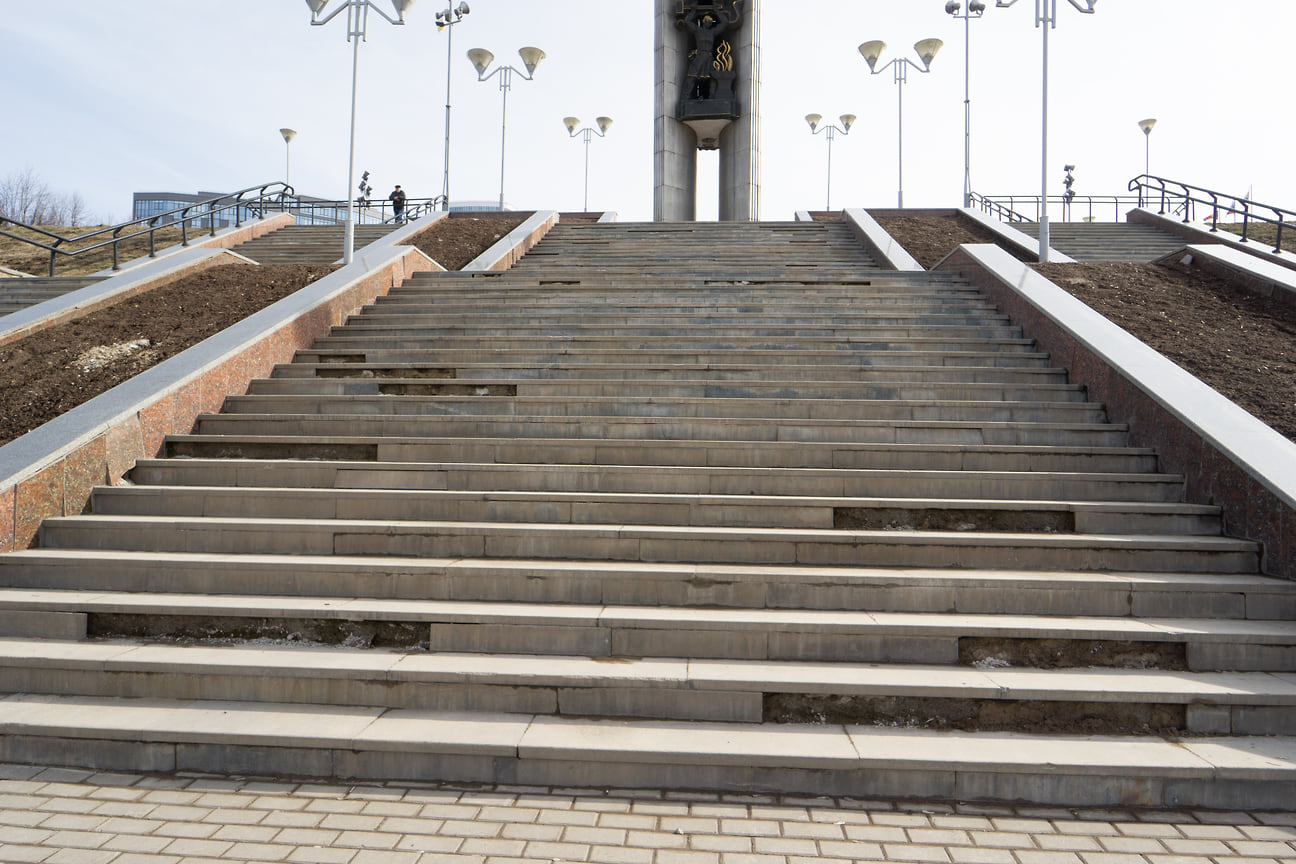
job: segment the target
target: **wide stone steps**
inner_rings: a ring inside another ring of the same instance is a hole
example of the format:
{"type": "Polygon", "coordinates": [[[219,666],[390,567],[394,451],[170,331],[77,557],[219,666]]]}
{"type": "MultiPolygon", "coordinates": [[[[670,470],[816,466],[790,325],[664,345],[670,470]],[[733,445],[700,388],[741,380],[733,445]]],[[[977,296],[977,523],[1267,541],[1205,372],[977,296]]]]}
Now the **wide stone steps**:
{"type": "MultiPolygon", "coordinates": [[[[1135,223],[1062,222],[1050,224],[1050,246],[1083,263],[1116,263],[1120,262],[1149,263],[1183,249],[1187,241],[1152,226],[1135,223]]],[[[1038,233],[1037,223],[1021,223],[1015,227],[1029,234],[1038,233]]]]}
{"type": "Polygon", "coordinates": [[[1252,542],[1217,536],[1129,534],[1012,533],[1008,532],[759,528],[637,524],[523,523],[420,520],[407,513],[401,521],[376,521],[359,518],[286,519],[223,517],[76,516],[47,519],[40,528],[41,548],[84,548],[242,554],[331,554],[484,557],[669,562],[919,567],[992,567],[1002,561],[1024,569],[1062,570],[1106,569],[1155,572],[1257,572],[1260,549],[1252,542]]]}
{"type": "Polygon", "coordinates": [[[1179,503],[1183,495],[1184,477],[1165,474],[963,470],[843,470],[614,465],[459,463],[387,463],[213,459],[190,459],[146,460],[137,463],[130,476],[141,487],[189,486],[412,491],[490,491],[735,496],[804,496],[828,499],[913,496],[1013,500],[1104,501],[1179,503]]]}
{"type": "Polygon", "coordinates": [[[1274,807],[1291,796],[1296,754],[1296,589],[1259,575],[1260,547],[1222,535],[1217,509],[1184,503],[1184,478],[1158,473],[1155,451],[1138,447],[1023,334],[958,279],[878,272],[845,225],[560,225],[509,273],[420,275],[195,424],[194,434],[167,437],[161,458],[141,461],[120,487],[95,489],[87,513],[45,521],[37,548],[0,557],[0,692],[0,758],[40,759],[112,769],[270,772],[306,776],[1004,799],[1075,805],[1192,802],[1193,806],[1274,807]]]}
{"type": "MultiPolygon", "coordinates": [[[[345,226],[287,226],[234,247],[233,251],[263,265],[330,264],[339,261],[343,256],[345,226]]],[[[390,225],[357,225],[354,230],[356,248],[361,248],[387,235],[397,226],[390,225]]]]}
{"type": "Polygon", "coordinates": [[[22,277],[0,278],[0,316],[7,315],[97,283],[107,277],[86,276],[82,277],[59,277],[22,277]]]}

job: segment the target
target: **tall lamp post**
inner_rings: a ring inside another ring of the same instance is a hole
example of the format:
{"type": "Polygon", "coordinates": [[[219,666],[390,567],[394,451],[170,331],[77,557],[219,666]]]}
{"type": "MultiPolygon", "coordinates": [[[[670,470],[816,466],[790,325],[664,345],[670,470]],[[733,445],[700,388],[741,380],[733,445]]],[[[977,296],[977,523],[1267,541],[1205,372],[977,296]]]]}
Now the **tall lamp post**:
{"type": "Polygon", "coordinates": [[[451,87],[451,70],[453,26],[461,22],[464,17],[470,13],[468,2],[461,2],[453,9],[449,8],[436,14],[436,24],[438,31],[447,30],[447,76],[445,126],[444,165],[442,198],[443,210],[449,211],[450,207],[449,189],[450,173],[451,87]]]}
{"type": "Polygon", "coordinates": [[[827,175],[827,193],[826,210],[831,211],[832,146],[833,141],[837,133],[848,135],[852,126],[857,119],[856,115],[844,114],[839,117],[841,127],[831,123],[826,125],[822,124],[822,115],[816,114],[808,114],[805,118],[814,135],[824,131],[828,146],[827,175]]]}
{"type": "Polygon", "coordinates": [[[589,166],[590,144],[594,136],[604,137],[613,122],[612,118],[605,116],[596,117],[597,130],[591,127],[578,128],[580,124],[579,118],[568,116],[563,121],[571,138],[582,135],[585,146],[585,175],[583,212],[588,212],[589,172],[589,166]]]}
{"type": "MultiPolygon", "coordinates": [[[[1039,256],[1040,263],[1047,263],[1050,243],[1047,188],[1048,164],[1049,34],[1057,25],[1057,0],[1035,0],[1036,18],[1036,27],[1042,30],[1043,38],[1041,177],[1039,256]]],[[[1091,14],[1095,11],[1096,0],[1068,0],[1080,13],[1091,14]]],[[[1008,8],[1019,0],[997,0],[996,8],[1008,8]]]]}
{"type": "Polygon", "coordinates": [[[515,73],[527,81],[533,80],[535,69],[546,56],[543,50],[533,47],[522,47],[518,52],[527,70],[525,74],[510,65],[500,65],[493,71],[487,72],[495,56],[490,51],[483,49],[473,49],[468,52],[468,57],[478,74],[478,80],[484,82],[497,74],[501,76],[500,89],[503,95],[501,134],[501,172],[499,206],[500,210],[504,209],[505,155],[507,108],[507,96],[515,73]]]}
{"type": "Polygon", "coordinates": [[[1145,176],[1150,176],[1150,135],[1157,122],[1156,118],[1150,118],[1139,121],[1138,125],[1145,135],[1145,176]]]}
{"type": "Polygon", "coordinates": [[[349,194],[354,185],[354,167],[358,65],[360,43],[366,40],[368,14],[371,9],[380,17],[393,25],[403,25],[405,12],[415,0],[390,0],[398,16],[393,18],[386,13],[372,0],[347,0],[321,19],[320,15],[331,0],[305,0],[312,12],[311,25],[316,26],[327,24],[345,10],[347,14],[348,39],[353,45],[353,62],[347,190],[348,206],[343,259],[344,265],[352,264],[354,248],[355,199],[349,194]]]}
{"type": "Polygon", "coordinates": [[[285,166],[285,185],[290,185],[290,144],[297,134],[295,130],[288,128],[280,128],[280,132],[284,140],[286,149],[285,166]]]}
{"type": "Polygon", "coordinates": [[[971,131],[970,110],[970,21],[974,18],[980,19],[987,7],[982,0],[968,0],[965,8],[958,0],[949,0],[945,6],[945,11],[957,19],[963,19],[965,26],[965,117],[964,154],[965,158],[964,175],[964,207],[971,207],[970,152],[970,135],[971,131]]]}
{"type": "Polygon", "coordinates": [[[943,45],[942,39],[923,39],[915,44],[914,48],[922,62],[922,66],[907,57],[896,57],[878,69],[877,64],[886,46],[885,42],[876,40],[863,43],[858,49],[868,64],[872,75],[880,74],[890,67],[895,67],[895,79],[898,89],[899,140],[898,145],[898,207],[903,208],[903,86],[907,80],[907,71],[910,66],[921,73],[930,72],[930,64],[943,45]]]}

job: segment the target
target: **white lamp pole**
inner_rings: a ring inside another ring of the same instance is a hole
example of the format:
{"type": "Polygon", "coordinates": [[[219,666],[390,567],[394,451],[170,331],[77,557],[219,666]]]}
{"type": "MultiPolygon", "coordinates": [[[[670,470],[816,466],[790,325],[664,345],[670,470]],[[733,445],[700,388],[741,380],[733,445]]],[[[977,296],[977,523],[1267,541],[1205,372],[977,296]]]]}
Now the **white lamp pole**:
{"type": "Polygon", "coordinates": [[[971,131],[970,112],[970,21],[974,18],[979,18],[984,14],[986,7],[982,0],[968,0],[966,8],[957,0],[950,0],[946,3],[945,11],[956,18],[961,18],[965,24],[965,119],[964,154],[965,158],[964,179],[964,207],[971,207],[970,152],[970,135],[971,131]]]}
{"type": "Polygon", "coordinates": [[[280,128],[280,132],[284,140],[286,149],[285,166],[285,185],[290,186],[290,144],[297,134],[295,130],[288,128],[280,128]]]}
{"type": "MultiPolygon", "coordinates": [[[[1057,26],[1057,0],[1035,0],[1036,14],[1036,27],[1042,30],[1043,40],[1041,180],[1039,254],[1040,263],[1048,263],[1050,240],[1047,191],[1048,185],[1048,151],[1049,41],[1049,31],[1057,26]]],[[[1095,11],[1096,0],[1068,0],[1080,13],[1091,14],[1095,11]]],[[[1001,8],[1012,7],[1018,0],[997,0],[996,6],[1001,8]]]]}
{"type": "Polygon", "coordinates": [[[527,70],[525,74],[509,65],[501,65],[491,72],[487,71],[495,56],[487,49],[473,49],[468,52],[468,57],[478,74],[478,81],[485,81],[498,74],[501,76],[500,88],[503,94],[501,134],[501,171],[499,209],[504,210],[505,153],[507,109],[507,95],[511,87],[512,74],[517,74],[527,81],[533,80],[535,69],[546,56],[543,50],[533,47],[523,47],[518,52],[527,70]]]}
{"type": "Polygon", "coordinates": [[[898,207],[903,208],[903,86],[907,80],[907,69],[912,67],[921,73],[930,72],[930,64],[943,45],[943,41],[939,39],[924,39],[915,44],[914,48],[922,62],[921,66],[906,57],[897,57],[878,69],[877,63],[886,46],[885,42],[877,40],[861,44],[858,49],[868,64],[872,75],[879,74],[891,67],[895,67],[895,79],[898,89],[898,126],[899,130],[898,153],[898,207]]]}
{"type": "Polygon", "coordinates": [[[450,184],[451,74],[453,26],[461,22],[464,17],[470,13],[468,2],[460,2],[457,7],[436,13],[436,22],[438,30],[447,30],[447,58],[445,132],[443,187],[442,196],[443,210],[449,211],[450,205],[449,188],[450,184]]]}
{"type": "Polygon", "coordinates": [[[1145,176],[1150,176],[1150,135],[1157,122],[1156,118],[1148,118],[1139,122],[1139,126],[1145,135],[1145,176]]]}
{"type": "Polygon", "coordinates": [[[583,212],[588,212],[589,170],[590,144],[594,136],[604,137],[613,122],[611,117],[601,116],[596,119],[598,130],[591,127],[578,128],[581,121],[575,117],[566,117],[563,121],[569,133],[569,137],[573,138],[582,134],[585,146],[585,175],[583,212]]]}
{"type": "Polygon", "coordinates": [[[827,190],[826,211],[831,211],[832,144],[836,134],[849,135],[850,130],[857,118],[855,115],[845,114],[838,117],[843,126],[839,127],[835,124],[822,125],[822,115],[816,114],[808,114],[805,118],[814,135],[824,131],[828,146],[827,175],[827,190]]]}
{"type": "Polygon", "coordinates": [[[354,250],[355,200],[351,195],[354,179],[354,162],[359,46],[366,38],[368,11],[372,10],[385,20],[394,25],[404,25],[404,12],[413,4],[414,0],[391,0],[397,14],[396,18],[391,17],[375,4],[374,0],[347,0],[321,19],[320,14],[328,4],[330,0],[306,0],[312,14],[311,24],[315,26],[327,24],[345,10],[347,14],[348,28],[348,41],[353,42],[353,64],[347,189],[348,201],[348,212],[345,232],[343,265],[352,263],[354,250]]]}

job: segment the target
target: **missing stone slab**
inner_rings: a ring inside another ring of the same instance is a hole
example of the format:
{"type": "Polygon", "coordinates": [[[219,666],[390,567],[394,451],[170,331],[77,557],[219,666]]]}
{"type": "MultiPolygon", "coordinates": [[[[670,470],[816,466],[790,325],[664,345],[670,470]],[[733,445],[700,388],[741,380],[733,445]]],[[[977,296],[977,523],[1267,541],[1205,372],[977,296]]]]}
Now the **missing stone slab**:
{"type": "Polygon", "coordinates": [[[1147,734],[1178,736],[1187,734],[1187,707],[1180,705],[974,699],[952,699],[909,697],[787,694],[764,694],[764,722],[785,724],[856,725],[972,731],[1003,731],[1066,734],[1106,735],[1147,734]]]}
{"type": "Polygon", "coordinates": [[[457,369],[437,367],[407,368],[367,367],[363,368],[316,369],[316,377],[326,379],[350,379],[354,378],[367,379],[457,379],[457,369]]]}
{"type": "Polygon", "coordinates": [[[413,622],[359,621],[332,619],[293,619],[222,616],[181,616],[93,613],[88,616],[87,636],[93,638],[127,638],[196,644],[209,643],[224,644],[246,642],[328,645],[355,648],[388,648],[427,649],[429,637],[428,625],[413,622]]]}
{"type": "Polygon", "coordinates": [[[1051,533],[1075,533],[1075,516],[1069,511],[990,509],[886,508],[835,508],[834,513],[834,528],[839,530],[894,531],[903,530],[957,532],[1051,533]]]}
{"type": "Polygon", "coordinates": [[[1096,667],[1188,671],[1187,647],[1184,643],[1092,640],[1001,638],[991,637],[964,637],[959,639],[959,664],[984,668],[1024,667],[1045,669],[1096,667]]]}
{"type": "Polygon", "coordinates": [[[432,384],[416,383],[392,383],[379,385],[379,394],[387,396],[411,396],[415,397],[446,396],[496,396],[513,397],[517,395],[517,385],[432,384]]]}
{"type": "Polygon", "coordinates": [[[165,454],[169,458],[276,460],[290,459],[305,460],[374,462],[378,460],[378,444],[343,444],[327,443],[311,444],[293,441],[285,442],[195,441],[188,440],[166,441],[165,454]]]}

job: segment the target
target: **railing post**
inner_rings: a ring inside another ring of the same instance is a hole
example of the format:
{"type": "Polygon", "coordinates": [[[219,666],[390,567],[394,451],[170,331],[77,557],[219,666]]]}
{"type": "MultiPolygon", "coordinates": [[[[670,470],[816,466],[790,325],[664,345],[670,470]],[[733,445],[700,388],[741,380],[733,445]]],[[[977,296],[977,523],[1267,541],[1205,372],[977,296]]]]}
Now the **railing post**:
{"type": "Polygon", "coordinates": [[[49,254],[49,258],[48,275],[53,278],[55,274],[55,264],[56,252],[52,247],[49,254]]]}
{"type": "Polygon", "coordinates": [[[216,223],[216,202],[214,201],[208,205],[208,215],[210,224],[209,229],[209,236],[215,237],[217,232],[216,223]]]}
{"type": "Polygon", "coordinates": [[[1282,235],[1284,224],[1284,214],[1280,212],[1277,224],[1276,233],[1276,239],[1274,253],[1277,254],[1282,252],[1282,235]]]}

